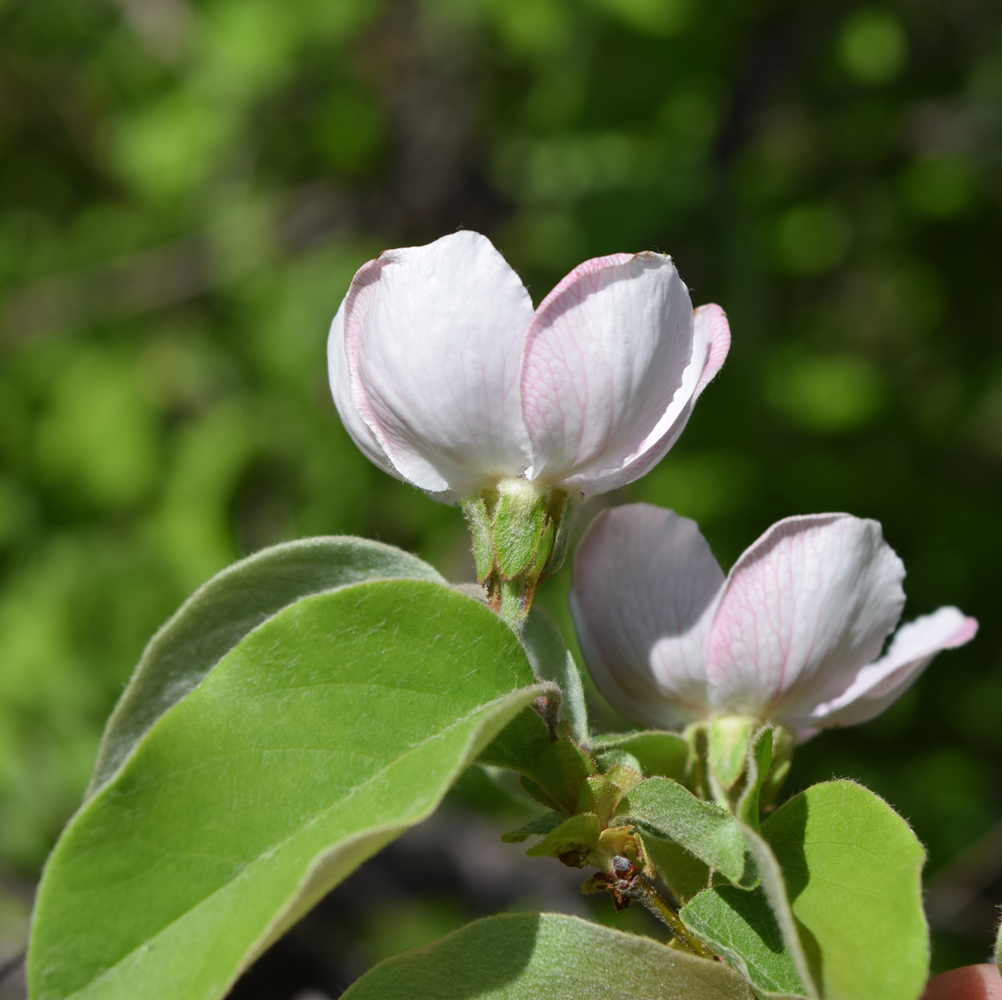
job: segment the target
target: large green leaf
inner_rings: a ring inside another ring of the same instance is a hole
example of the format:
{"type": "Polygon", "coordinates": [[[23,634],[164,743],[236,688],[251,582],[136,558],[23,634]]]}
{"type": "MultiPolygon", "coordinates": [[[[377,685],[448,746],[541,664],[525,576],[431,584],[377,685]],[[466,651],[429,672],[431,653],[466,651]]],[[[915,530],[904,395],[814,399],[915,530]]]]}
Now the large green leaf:
{"type": "Polygon", "coordinates": [[[540,691],[514,634],[486,607],[442,585],[400,580],[366,583],[305,598],[269,619],[230,650],[199,686],[157,721],[115,777],[83,806],[61,838],[47,864],[38,896],[29,955],[29,979],[35,1000],[122,998],[150,1000],[205,1000],[220,997],[247,964],[345,875],[403,830],[431,814],[458,773],[540,691]]]}
{"type": "Polygon", "coordinates": [[[110,778],[148,730],[171,706],[192,691],[228,651],[265,619],[307,595],[379,578],[409,578],[445,582],[429,564],[392,546],[354,537],[317,537],[273,546],[230,566],[197,589],[149,642],[129,683],[110,718],[100,746],[88,796],[110,778]]]}
{"type": "Polygon", "coordinates": [[[644,937],[627,934],[564,915],[523,913],[481,919],[428,946],[384,961],[350,987],[342,1000],[567,1000],[753,1000],[747,984],[727,966],[691,956],[644,937]]]}
{"type": "Polygon", "coordinates": [[[921,873],[925,852],[906,823],[880,798],[851,780],[817,784],[791,799],[762,824],[762,839],[745,828],[763,879],[763,890],[749,895],[729,887],[712,888],[695,897],[681,912],[686,925],[723,954],[741,954],[752,982],[765,992],[810,994],[815,990],[825,1000],[915,1000],[921,993],[928,974],[928,934],[921,900],[921,873]],[[803,984],[797,989],[797,971],[803,984]]]}
{"type": "Polygon", "coordinates": [[[743,832],[738,822],[720,806],[699,799],[681,785],[668,778],[654,777],[641,782],[624,797],[616,812],[616,820],[633,822],[639,825],[647,840],[650,835],[675,842],[736,884],[750,887],[758,882],[758,873],[751,859],[743,832]]]}

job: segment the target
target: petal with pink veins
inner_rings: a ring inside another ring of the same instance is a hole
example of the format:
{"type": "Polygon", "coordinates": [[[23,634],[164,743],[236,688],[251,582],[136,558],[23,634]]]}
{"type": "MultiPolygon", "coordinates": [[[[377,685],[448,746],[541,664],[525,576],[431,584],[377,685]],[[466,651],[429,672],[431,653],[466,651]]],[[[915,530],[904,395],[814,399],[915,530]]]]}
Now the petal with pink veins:
{"type": "Polygon", "coordinates": [[[528,466],[530,453],[519,402],[519,371],[523,340],[532,315],[531,299],[518,276],[486,238],[477,233],[461,231],[424,246],[392,250],[363,266],[355,277],[344,304],[345,344],[352,398],[357,411],[401,476],[428,492],[463,496],[506,476],[520,475],[528,466]]]}
{"type": "Polygon", "coordinates": [[[641,475],[653,462],[645,460],[669,436],[692,399],[706,365],[706,356],[694,357],[694,327],[689,294],[669,257],[651,252],[634,255],[621,254],[589,260],[567,275],[539,305],[529,329],[522,362],[521,385],[523,416],[533,450],[529,478],[552,482],[565,482],[587,494],[610,490],[641,475]]]}
{"type": "Polygon", "coordinates": [[[978,629],[977,620],[964,614],[956,607],[947,606],[902,626],[895,635],[885,656],[863,667],[845,692],[831,701],[818,706],[802,724],[820,727],[853,725],[868,721],[881,713],[910,687],[939,652],[965,644],[974,637],[978,629]]]}
{"type": "Polygon", "coordinates": [[[705,668],[707,642],[714,603],[724,583],[724,575],[695,522],[664,509],[645,504],[632,504],[604,511],[592,522],[574,557],[572,605],[576,628],[588,666],[600,690],[614,707],[628,717],[642,724],[671,727],[706,716],[708,705],[705,668]]]}
{"type": "Polygon", "coordinates": [[[817,705],[840,695],[852,682],[862,666],[874,659],[899,619],[904,603],[902,562],[883,540],[879,523],[840,513],[786,518],[770,528],[735,564],[719,602],[711,634],[708,673],[715,709],[783,720],[809,715],[817,705]]]}

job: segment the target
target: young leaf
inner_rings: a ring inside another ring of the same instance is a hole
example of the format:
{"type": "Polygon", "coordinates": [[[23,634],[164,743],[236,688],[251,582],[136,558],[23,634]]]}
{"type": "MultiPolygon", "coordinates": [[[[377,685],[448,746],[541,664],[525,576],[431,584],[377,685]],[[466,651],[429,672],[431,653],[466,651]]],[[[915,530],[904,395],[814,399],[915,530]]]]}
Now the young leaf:
{"type": "Polygon", "coordinates": [[[160,717],[197,686],[219,660],[245,636],[267,618],[304,596],[378,578],[410,578],[445,583],[438,573],[425,562],[392,546],[354,537],[316,537],[273,546],[232,565],[198,588],[150,640],[105,729],[87,796],[107,781],[160,717]]]}
{"type": "Polygon", "coordinates": [[[765,975],[777,983],[791,963],[806,962],[807,968],[798,969],[807,996],[814,992],[827,1000],[914,1000],[921,992],[928,973],[928,934],[921,902],[921,872],[925,853],[909,827],[885,802],[863,787],[847,780],[818,784],[792,798],[762,824],[762,839],[746,831],[763,878],[763,893],[744,894],[738,911],[734,891],[720,886],[699,895],[680,914],[691,929],[710,944],[725,937],[744,956],[752,982],[767,991],[765,975]],[[767,895],[787,944],[788,956],[769,947],[767,895]],[[781,871],[786,890],[776,884],[775,871],[781,871]],[[767,852],[775,856],[775,865],[768,865],[767,852]]]}
{"type": "Polygon", "coordinates": [[[483,918],[428,946],[383,961],[343,993],[344,1000],[539,1000],[754,1000],[744,980],[725,965],[688,955],[647,938],[617,931],[572,917],[554,914],[519,913],[483,918]]]}
{"type": "Polygon", "coordinates": [[[642,779],[644,771],[643,767],[639,760],[627,751],[619,749],[613,749],[596,754],[595,758],[600,770],[603,774],[612,769],[620,770],[625,768],[634,771],[639,779],[642,779]]]}
{"type": "Polygon", "coordinates": [[[726,811],[712,803],[698,799],[678,783],[666,778],[652,778],[643,781],[631,790],[621,802],[616,815],[617,820],[640,824],[646,842],[649,835],[673,841],[686,849],[734,883],[749,888],[757,884],[758,876],[750,856],[741,827],[726,811]]]}
{"type": "Polygon", "coordinates": [[[538,771],[537,761],[551,746],[550,735],[545,722],[534,708],[526,708],[515,717],[482,752],[479,761],[486,765],[504,768],[535,778],[538,771]]]}
{"type": "Polygon", "coordinates": [[[622,734],[605,734],[592,738],[593,751],[597,754],[616,749],[628,752],[640,762],[645,777],[667,777],[684,784],[687,777],[690,753],[689,743],[679,733],[653,730],[622,734]]]}
{"type": "Polygon", "coordinates": [[[706,864],[676,843],[656,837],[647,836],[643,838],[645,851],[660,877],[668,887],[678,905],[683,905],[710,885],[710,870],[706,864]]]}
{"type": "Polygon", "coordinates": [[[519,827],[502,835],[501,840],[507,843],[515,843],[522,842],[532,835],[539,834],[544,836],[564,822],[565,817],[559,813],[551,810],[533,819],[519,827]]]}
{"type": "Polygon", "coordinates": [[[554,682],[561,688],[562,696],[559,718],[569,721],[575,739],[580,743],[587,746],[589,737],[587,707],[579,669],[571,653],[567,648],[557,625],[542,609],[533,606],[525,622],[522,639],[527,655],[535,673],[541,679],[554,682]]]}
{"type": "Polygon", "coordinates": [[[803,997],[818,1000],[818,995],[797,927],[780,867],[767,843],[752,829],[744,827],[745,838],[761,876],[762,884],[751,894],[732,886],[722,886],[703,892],[690,901],[680,913],[684,923],[737,969],[741,970],[761,995],[770,998],[803,997]]]}
{"type": "Polygon", "coordinates": [[[544,840],[529,849],[526,854],[533,857],[557,856],[573,849],[583,848],[587,851],[597,847],[601,830],[598,817],[591,813],[582,813],[571,817],[556,827],[545,836],[544,840]]]}
{"type": "Polygon", "coordinates": [[[575,811],[582,782],[589,776],[598,773],[594,761],[582,750],[568,739],[551,740],[546,725],[534,709],[526,709],[511,722],[482,753],[479,759],[481,763],[517,771],[530,781],[530,785],[523,784],[541,803],[569,815],[575,811]]]}
{"type": "Polygon", "coordinates": [[[361,862],[435,809],[452,782],[506,723],[540,692],[517,638],[486,607],[439,584],[396,580],[365,583],[305,598],[267,620],[230,651],[195,690],[159,719],[116,775],[82,807],[60,839],[46,867],[37,900],[28,963],[32,996],[39,1000],[141,997],[145,1000],[213,1000],[222,996],[248,963],[361,862]]]}

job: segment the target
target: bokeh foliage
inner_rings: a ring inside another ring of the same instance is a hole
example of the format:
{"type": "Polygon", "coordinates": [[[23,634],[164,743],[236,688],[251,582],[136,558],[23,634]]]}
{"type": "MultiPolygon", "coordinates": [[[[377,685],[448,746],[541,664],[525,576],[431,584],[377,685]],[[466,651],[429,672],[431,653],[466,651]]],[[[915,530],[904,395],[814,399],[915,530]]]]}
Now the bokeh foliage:
{"type": "MultiPolygon", "coordinates": [[[[934,874],[998,820],[1002,753],[1002,662],[997,570],[1002,554],[1002,301],[997,273],[1002,228],[1002,13],[988,0],[906,0],[875,6],[771,0],[298,0],[6,0],[0,4],[0,860],[9,871],[34,872],[84,789],[103,722],[149,635],[195,585],[239,555],[287,538],[324,533],[361,533],[417,551],[455,579],[472,573],[461,516],[377,471],[350,445],[328,397],[324,357],[326,329],[356,266],[385,247],[425,242],[463,225],[490,234],[539,297],[584,257],[653,247],[673,254],[696,302],[719,301],[729,313],[735,343],[676,450],[652,474],[610,499],[662,503],[699,520],[725,565],[779,516],[837,509],[878,518],[908,568],[908,617],[954,602],[983,622],[972,646],[943,656],[913,692],[880,721],[822,737],[799,752],[793,787],[837,775],[862,779],[909,817],[928,847],[934,874]]],[[[982,957],[976,928],[971,938],[940,936],[939,964],[982,957]]],[[[566,572],[540,595],[565,626],[566,572]]]]}

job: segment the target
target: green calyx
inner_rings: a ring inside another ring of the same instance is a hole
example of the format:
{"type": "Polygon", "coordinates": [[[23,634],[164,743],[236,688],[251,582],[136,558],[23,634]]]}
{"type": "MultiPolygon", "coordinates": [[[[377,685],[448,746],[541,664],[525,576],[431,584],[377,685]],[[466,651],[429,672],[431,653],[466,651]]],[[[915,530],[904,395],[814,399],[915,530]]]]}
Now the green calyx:
{"type": "Polygon", "coordinates": [[[521,478],[505,478],[496,485],[462,500],[462,507],[471,531],[478,582],[486,587],[490,605],[518,633],[530,608],[537,584],[559,569],[566,555],[568,531],[575,493],[565,488],[538,485],[521,478]]]}
{"type": "Polygon", "coordinates": [[[696,766],[695,784],[700,795],[716,803],[757,829],[760,812],[770,808],[789,771],[795,740],[794,734],[786,728],[748,716],[736,715],[721,715],[707,721],[693,724],[685,731],[696,766]]]}

